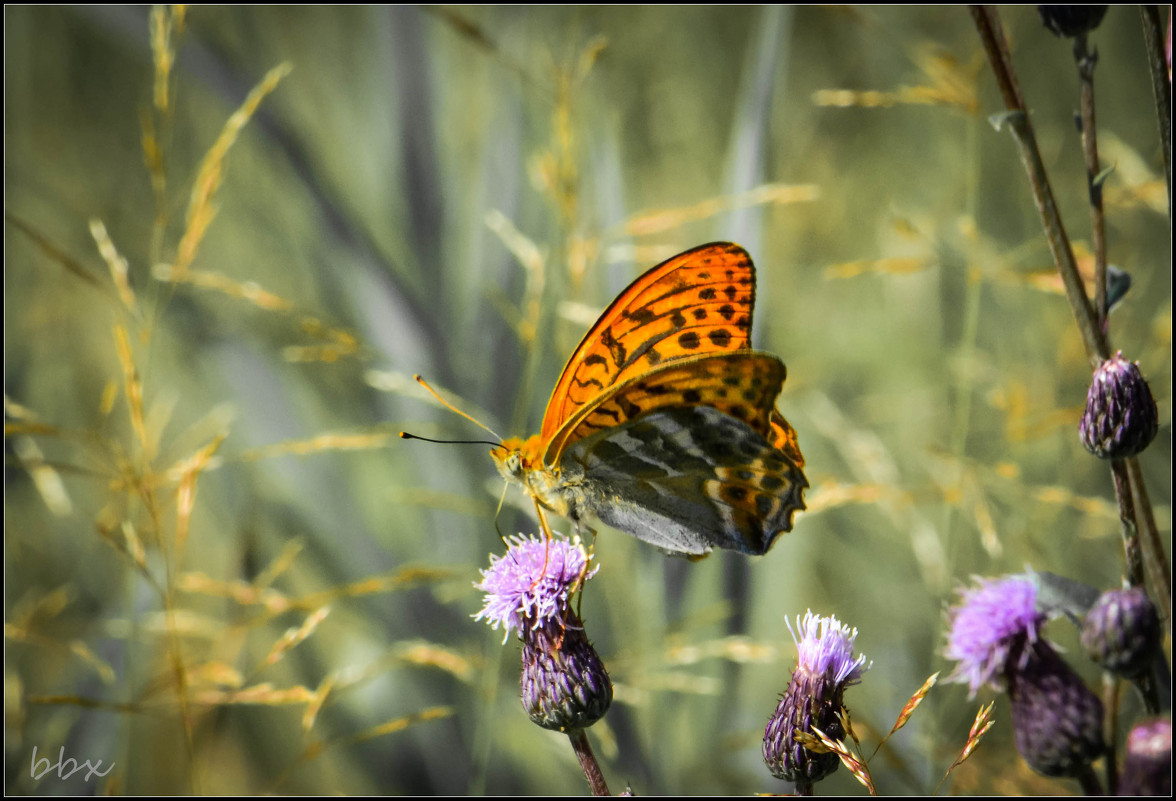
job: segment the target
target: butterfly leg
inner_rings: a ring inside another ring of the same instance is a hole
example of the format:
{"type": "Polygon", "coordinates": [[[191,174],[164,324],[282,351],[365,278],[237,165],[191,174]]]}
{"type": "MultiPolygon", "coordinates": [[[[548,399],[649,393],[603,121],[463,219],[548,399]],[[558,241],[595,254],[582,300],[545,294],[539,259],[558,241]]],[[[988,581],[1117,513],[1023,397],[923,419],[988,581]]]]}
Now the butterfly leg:
{"type": "Polygon", "coordinates": [[[553,536],[546,517],[543,506],[540,501],[536,496],[532,496],[532,498],[543,535],[549,540],[553,536]]]}
{"type": "Polygon", "coordinates": [[[546,576],[546,571],[548,567],[550,552],[550,543],[553,536],[549,527],[543,507],[537,496],[532,495],[532,499],[536,510],[541,530],[545,538],[545,554],[543,568],[533,584],[531,590],[538,584],[541,579],[546,576]]]}
{"type": "Polygon", "coordinates": [[[586,541],[590,539],[594,545],[596,533],[595,529],[587,525],[579,518],[573,518],[574,531],[577,536],[586,541]]]}
{"type": "MultiPolygon", "coordinates": [[[[591,536],[591,543],[585,546],[587,551],[588,558],[586,559],[576,583],[576,587],[582,587],[591,566],[594,556],[595,530],[583,523],[582,519],[576,516],[569,518],[573,524],[573,530],[576,537],[581,540],[583,545],[586,535],[591,536]]],[[[582,601],[582,594],[578,599],[578,603],[582,601]]],[[[577,607],[577,614],[579,614],[579,607],[577,607]]]]}

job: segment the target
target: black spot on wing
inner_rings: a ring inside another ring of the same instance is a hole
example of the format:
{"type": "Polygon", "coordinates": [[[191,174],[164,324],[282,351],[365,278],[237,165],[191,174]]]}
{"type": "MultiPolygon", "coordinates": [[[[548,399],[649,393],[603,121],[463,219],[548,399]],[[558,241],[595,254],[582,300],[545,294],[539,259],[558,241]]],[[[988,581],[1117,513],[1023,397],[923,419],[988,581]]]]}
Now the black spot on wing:
{"type": "Polygon", "coordinates": [[[655,313],[647,307],[643,306],[623,312],[625,317],[632,320],[640,325],[643,325],[653,321],[656,317],[655,313]]]}
{"type": "Polygon", "coordinates": [[[726,348],[730,345],[731,339],[731,334],[725,329],[719,328],[708,332],[707,336],[714,345],[719,348],[726,348]]]}
{"type": "Polygon", "coordinates": [[[768,474],[761,477],[759,484],[761,488],[769,492],[774,492],[784,487],[785,482],[776,475],[768,474]]]}

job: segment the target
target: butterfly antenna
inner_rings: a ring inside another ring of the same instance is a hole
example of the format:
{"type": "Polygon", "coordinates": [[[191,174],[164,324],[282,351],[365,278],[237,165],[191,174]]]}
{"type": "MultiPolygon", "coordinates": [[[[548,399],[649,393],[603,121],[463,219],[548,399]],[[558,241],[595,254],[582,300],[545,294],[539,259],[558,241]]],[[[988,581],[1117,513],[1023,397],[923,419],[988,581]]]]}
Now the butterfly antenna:
{"type": "Polygon", "coordinates": [[[495,445],[502,443],[502,437],[486,425],[464,412],[460,410],[447,401],[437,392],[418,374],[414,374],[414,380],[427,390],[435,399],[445,407],[462,417],[472,422],[495,437],[498,441],[495,445]]]}
{"type": "Polygon", "coordinates": [[[494,447],[498,447],[502,443],[498,442],[485,440],[449,440],[435,439],[413,434],[409,432],[401,431],[399,434],[400,438],[420,440],[440,444],[486,444],[494,447]]]}

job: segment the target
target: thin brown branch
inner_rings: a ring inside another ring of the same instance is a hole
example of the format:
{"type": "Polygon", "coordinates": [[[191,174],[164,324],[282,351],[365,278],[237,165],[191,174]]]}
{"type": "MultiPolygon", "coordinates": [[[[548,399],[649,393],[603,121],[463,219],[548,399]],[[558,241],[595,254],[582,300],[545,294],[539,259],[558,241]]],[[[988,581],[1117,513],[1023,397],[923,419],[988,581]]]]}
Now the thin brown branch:
{"type": "Polygon", "coordinates": [[[1113,460],[1111,466],[1120,513],[1121,528],[1128,582],[1133,586],[1144,586],[1143,560],[1136,522],[1136,516],[1129,475],[1124,460],[1113,460]]]}
{"type": "Polygon", "coordinates": [[[1092,367],[1110,357],[1110,346],[1100,328],[1086,293],[1040,154],[1031,122],[1015,74],[997,11],[989,6],[970,6],[971,12],[995,75],[1008,112],[1004,119],[1013,133],[1045,231],[1047,240],[1063,283],[1092,367]]]}
{"type": "Polygon", "coordinates": [[[1098,59],[1097,52],[1087,48],[1086,34],[1081,34],[1075,38],[1074,51],[1080,82],[1080,111],[1082,141],[1086,165],[1095,266],[1095,308],[1100,330],[1105,336],[1107,332],[1107,308],[1106,275],[1107,253],[1101,174],[1098,152],[1094,97],[1094,74],[1098,59]]]}
{"type": "Polygon", "coordinates": [[[1141,469],[1137,457],[1125,460],[1135,513],[1135,521],[1142,541],[1144,568],[1153,588],[1153,595],[1156,599],[1169,630],[1171,630],[1172,610],[1172,594],[1171,571],[1166,559],[1162,541],[1155,520],[1141,469]]]}
{"type": "Polygon", "coordinates": [[[1140,11],[1150,76],[1155,99],[1168,194],[1168,211],[1170,224],[1172,219],[1171,133],[1171,82],[1164,52],[1164,34],[1160,6],[1152,5],[1140,5],[1140,11]]]}

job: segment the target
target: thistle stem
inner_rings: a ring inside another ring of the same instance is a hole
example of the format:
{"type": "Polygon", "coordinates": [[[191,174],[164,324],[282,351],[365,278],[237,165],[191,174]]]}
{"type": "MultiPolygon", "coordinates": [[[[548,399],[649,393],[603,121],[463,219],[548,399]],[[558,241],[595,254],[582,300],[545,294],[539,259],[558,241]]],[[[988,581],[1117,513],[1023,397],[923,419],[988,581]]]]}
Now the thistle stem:
{"type": "Polygon", "coordinates": [[[1154,595],[1170,633],[1172,620],[1172,592],[1171,573],[1156,524],[1143,476],[1137,456],[1124,460],[1128,477],[1135,514],[1134,519],[1141,536],[1143,546],[1144,566],[1153,586],[1154,595]]]}
{"type": "Polygon", "coordinates": [[[1094,97],[1094,73],[1098,58],[1097,52],[1088,50],[1086,34],[1079,34],[1074,41],[1074,55],[1078,70],[1080,84],[1081,134],[1086,165],[1091,218],[1092,238],[1095,262],[1095,310],[1100,330],[1106,337],[1107,329],[1106,257],[1107,253],[1102,188],[1097,143],[1094,97]]]}
{"type": "Polygon", "coordinates": [[[1170,225],[1172,220],[1171,131],[1171,83],[1164,53],[1164,37],[1160,6],[1150,5],[1140,5],[1140,11],[1150,76],[1155,99],[1168,194],[1168,211],[1170,225]]]}
{"type": "Polygon", "coordinates": [[[1035,202],[1042,220],[1047,240],[1061,277],[1092,367],[1110,358],[1110,348],[1087,297],[1037,144],[1033,128],[1012,65],[1011,58],[996,9],[985,6],[970,6],[970,10],[991,64],[1008,112],[1007,119],[1029,179],[1035,202]]]}
{"type": "Polygon", "coordinates": [[[570,741],[587,779],[594,796],[607,796],[611,795],[602,772],[591,748],[584,729],[578,729],[567,732],[570,741]]]}
{"type": "Polygon", "coordinates": [[[1109,793],[1115,794],[1117,786],[1117,758],[1115,744],[1118,732],[1119,704],[1120,699],[1119,682],[1112,673],[1104,671],[1102,676],[1103,690],[1103,703],[1105,711],[1103,736],[1106,742],[1110,744],[1104,756],[1104,769],[1106,777],[1106,788],[1109,793]]]}
{"type": "Polygon", "coordinates": [[[1110,463],[1120,512],[1121,528],[1128,582],[1133,586],[1144,586],[1144,571],[1132,491],[1130,485],[1130,478],[1127,471],[1125,460],[1115,459],[1110,463]]]}
{"type": "Polygon", "coordinates": [[[1085,795],[1090,796],[1100,796],[1104,795],[1103,789],[1092,767],[1087,766],[1086,769],[1075,777],[1079,782],[1085,795]]]}

